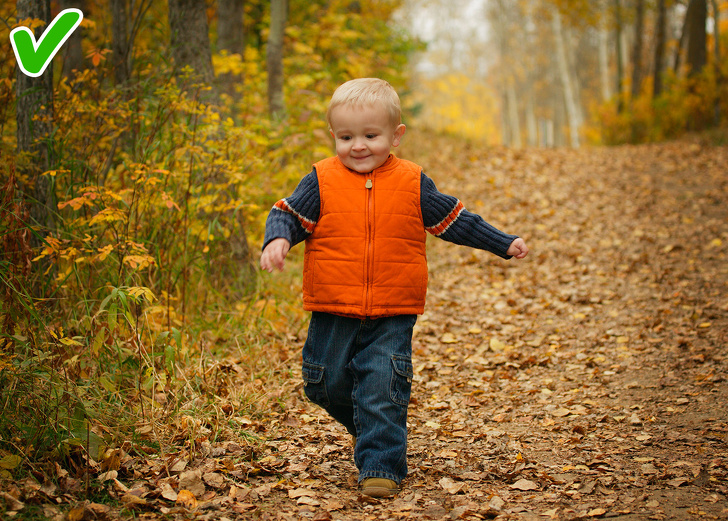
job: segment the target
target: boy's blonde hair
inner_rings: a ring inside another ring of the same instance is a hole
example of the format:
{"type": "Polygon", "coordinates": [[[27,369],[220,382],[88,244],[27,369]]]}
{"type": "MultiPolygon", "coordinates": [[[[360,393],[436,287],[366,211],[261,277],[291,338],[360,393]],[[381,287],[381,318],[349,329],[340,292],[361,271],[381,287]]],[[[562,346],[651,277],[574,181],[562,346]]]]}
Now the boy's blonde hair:
{"type": "Polygon", "coordinates": [[[396,128],[401,122],[401,109],[399,97],[396,91],[387,81],[376,78],[361,78],[348,81],[337,88],[334,92],[329,104],[326,116],[329,127],[331,127],[331,112],[333,108],[343,105],[347,105],[360,107],[367,105],[381,105],[388,113],[391,122],[396,128]]]}

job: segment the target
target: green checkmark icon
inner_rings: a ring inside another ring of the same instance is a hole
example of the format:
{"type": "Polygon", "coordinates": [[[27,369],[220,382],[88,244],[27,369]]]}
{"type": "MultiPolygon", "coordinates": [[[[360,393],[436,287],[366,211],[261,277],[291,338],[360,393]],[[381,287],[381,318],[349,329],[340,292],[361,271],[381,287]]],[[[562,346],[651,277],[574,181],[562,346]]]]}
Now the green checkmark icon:
{"type": "Polygon", "coordinates": [[[60,48],[80,24],[83,18],[83,14],[79,9],[71,8],[62,11],[58,14],[43,33],[37,43],[32,31],[26,27],[17,27],[10,32],[10,39],[19,67],[25,75],[33,77],[41,76],[53,58],[60,48]]]}

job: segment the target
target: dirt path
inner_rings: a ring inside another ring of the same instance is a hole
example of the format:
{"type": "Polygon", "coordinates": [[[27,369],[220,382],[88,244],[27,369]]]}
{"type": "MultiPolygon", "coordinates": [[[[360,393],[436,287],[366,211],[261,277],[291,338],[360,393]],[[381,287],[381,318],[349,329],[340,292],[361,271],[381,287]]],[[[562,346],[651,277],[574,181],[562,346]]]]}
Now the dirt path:
{"type": "MultiPolygon", "coordinates": [[[[525,261],[503,261],[492,255],[432,239],[428,251],[431,273],[427,309],[416,326],[413,350],[415,377],[409,424],[409,474],[396,498],[377,500],[359,495],[350,436],[303,397],[298,356],[306,332],[278,331],[287,344],[265,355],[272,361],[286,359],[278,377],[259,377],[271,408],[248,419],[223,406],[218,426],[207,426],[187,417],[174,446],[148,457],[130,443],[115,451],[115,470],[98,476],[98,501],[113,499],[113,506],[74,499],[83,487],[81,479],[65,479],[70,491],[62,495],[51,482],[41,486],[31,477],[0,493],[8,512],[23,512],[19,487],[40,518],[78,520],[127,518],[221,520],[231,519],[296,520],[487,519],[536,521],[552,519],[681,520],[728,519],[728,150],[689,142],[607,149],[515,151],[470,147],[457,141],[408,133],[408,143],[427,149],[427,155],[402,153],[420,162],[442,191],[460,196],[466,206],[503,230],[522,234],[533,251],[525,261]],[[225,415],[235,414],[236,442],[209,439],[213,427],[224,431],[225,415]],[[66,514],[56,503],[73,506],[66,514]]],[[[251,377],[232,360],[215,360],[217,370],[251,377]]]]}
{"type": "MultiPolygon", "coordinates": [[[[415,156],[443,192],[459,195],[467,207],[502,229],[522,234],[533,251],[525,261],[503,261],[494,256],[432,239],[428,252],[431,276],[427,310],[417,323],[413,345],[415,377],[409,424],[409,475],[397,497],[380,501],[359,494],[350,436],[303,397],[298,356],[306,332],[280,331],[278,337],[288,339],[277,352],[265,353],[270,360],[286,359],[278,377],[260,377],[271,408],[249,419],[236,416],[237,442],[211,440],[188,425],[179,441],[187,448],[148,457],[137,451],[116,462],[120,478],[98,476],[118,506],[82,502],[65,515],[59,508],[43,505],[46,519],[117,519],[132,515],[147,519],[361,520],[430,519],[570,520],[575,519],[657,520],[728,519],[728,173],[728,150],[689,142],[609,149],[513,151],[470,147],[454,140],[408,133],[408,143],[427,144],[428,156],[415,156]],[[248,443],[249,432],[259,437],[248,443]]],[[[30,479],[24,488],[54,497],[30,479]]],[[[235,360],[220,361],[218,369],[235,372],[235,360]]],[[[4,494],[9,510],[20,510],[12,494],[4,494]]]]}
{"type": "Polygon", "coordinates": [[[442,141],[432,147],[440,152],[422,161],[442,191],[459,195],[467,205],[501,228],[523,234],[533,251],[527,262],[503,262],[490,255],[433,241],[429,250],[431,278],[427,312],[418,322],[413,346],[416,375],[410,418],[409,475],[399,496],[385,501],[366,499],[357,492],[349,435],[301,397],[296,360],[292,361],[291,399],[268,444],[269,456],[257,465],[248,482],[234,493],[237,512],[259,519],[570,519],[728,519],[728,393],[726,347],[728,339],[728,175],[728,150],[689,143],[576,151],[480,151],[442,141]],[[445,169],[452,157],[460,158],[453,175],[437,174],[445,169]]]}

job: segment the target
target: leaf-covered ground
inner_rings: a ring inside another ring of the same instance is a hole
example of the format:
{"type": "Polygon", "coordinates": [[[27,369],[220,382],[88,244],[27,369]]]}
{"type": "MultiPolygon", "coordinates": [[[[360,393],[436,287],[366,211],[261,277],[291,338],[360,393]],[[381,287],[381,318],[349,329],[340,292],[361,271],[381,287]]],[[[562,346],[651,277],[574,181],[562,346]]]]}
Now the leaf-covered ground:
{"type": "Polygon", "coordinates": [[[728,393],[726,347],[728,340],[728,150],[687,143],[608,149],[516,151],[467,149],[444,140],[432,146],[438,152],[421,161],[444,192],[453,193],[494,224],[525,237],[533,252],[524,262],[502,261],[491,255],[433,240],[429,250],[431,277],[427,312],[418,322],[413,346],[416,375],[410,418],[410,475],[395,500],[366,500],[358,494],[349,435],[303,399],[300,390],[294,394],[278,436],[269,443],[271,460],[279,470],[240,489],[261,518],[282,519],[484,519],[568,519],[598,517],[617,519],[728,518],[728,393]]]}
{"type": "MultiPolygon", "coordinates": [[[[350,436],[303,397],[297,351],[306,332],[289,331],[289,376],[270,383],[270,393],[282,397],[264,421],[250,420],[266,441],[256,455],[237,443],[202,443],[192,461],[128,459],[106,483],[126,507],[140,517],[178,519],[358,520],[381,519],[658,519],[728,519],[728,392],[726,346],[728,339],[728,149],[687,141],[649,146],[569,150],[527,150],[483,149],[443,139],[408,134],[409,143],[428,141],[429,156],[402,155],[419,161],[443,192],[455,194],[494,225],[525,237],[532,251],[526,261],[503,261],[489,254],[432,240],[429,249],[431,276],[427,310],[416,326],[413,350],[416,375],[410,412],[409,475],[395,499],[375,500],[359,495],[350,436]]],[[[118,511],[94,503],[71,510],[70,519],[116,518],[118,511]]]]}

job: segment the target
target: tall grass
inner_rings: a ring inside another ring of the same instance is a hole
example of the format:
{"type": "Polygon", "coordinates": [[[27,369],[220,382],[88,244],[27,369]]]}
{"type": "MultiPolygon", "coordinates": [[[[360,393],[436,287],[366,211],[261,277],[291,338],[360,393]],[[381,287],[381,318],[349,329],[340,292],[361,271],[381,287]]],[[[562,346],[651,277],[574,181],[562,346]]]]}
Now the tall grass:
{"type": "MultiPolygon", "coordinates": [[[[261,414],[268,392],[256,383],[256,372],[276,372],[275,357],[258,356],[263,349],[272,350],[285,337],[273,330],[266,311],[276,299],[262,294],[248,240],[259,242],[262,231],[261,215],[274,201],[262,190],[261,156],[268,155],[266,170],[275,168],[289,152],[275,149],[291,127],[272,129],[265,120],[243,128],[221,119],[220,109],[200,100],[203,87],[182,91],[171,74],[155,74],[136,84],[135,99],[126,101],[116,91],[105,91],[94,71],[86,71],[69,84],[62,80],[55,95],[61,108],[55,113],[53,144],[58,166],[50,172],[58,199],[57,229],[43,236],[41,250],[32,251],[30,236],[44,232],[31,226],[22,194],[15,192],[15,177],[9,174],[0,206],[2,251],[0,278],[3,351],[0,357],[0,457],[11,457],[4,472],[14,474],[56,461],[79,471],[103,456],[104,450],[132,439],[158,448],[181,436],[217,439],[245,437],[242,417],[261,414]],[[230,357],[239,361],[232,371],[230,357]]],[[[304,317],[277,315],[293,322],[304,317]]],[[[3,166],[14,169],[10,159],[3,166]]]]}
{"type": "MultiPolygon", "coordinates": [[[[42,229],[32,222],[28,211],[33,180],[23,177],[22,158],[15,155],[14,89],[11,81],[0,81],[0,284],[0,479],[31,477],[39,481],[81,480],[71,493],[88,488],[88,476],[108,467],[107,454],[115,448],[143,457],[181,450],[191,455],[203,444],[229,439],[252,445],[266,424],[283,412],[281,395],[273,381],[281,378],[306,318],[299,305],[299,279],[295,267],[274,281],[262,279],[255,266],[268,210],[279,197],[290,192],[315,160],[332,152],[324,118],[326,100],[337,84],[353,75],[384,76],[400,88],[405,82],[403,66],[414,44],[386,23],[396,2],[359,14],[349,12],[349,2],[338,0],[324,3],[299,2],[291,11],[286,92],[288,111],[283,119],[271,119],[267,113],[265,56],[260,47],[249,44],[244,56],[215,55],[214,66],[236,82],[216,94],[193,79],[174,76],[156,39],[138,42],[133,79],[123,86],[116,85],[103,49],[94,49],[98,63],[69,79],[57,77],[48,141],[54,163],[46,175],[53,189],[55,229],[42,229]]],[[[100,19],[86,31],[87,45],[103,46],[105,22],[100,19]]],[[[143,21],[163,43],[159,21],[151,16],[143,21]]],[[[13,77],[9,60],[0,61],[3,77],[13,77]]],[[[290,262],[301,263],[294,251],[290,262]]]]}

